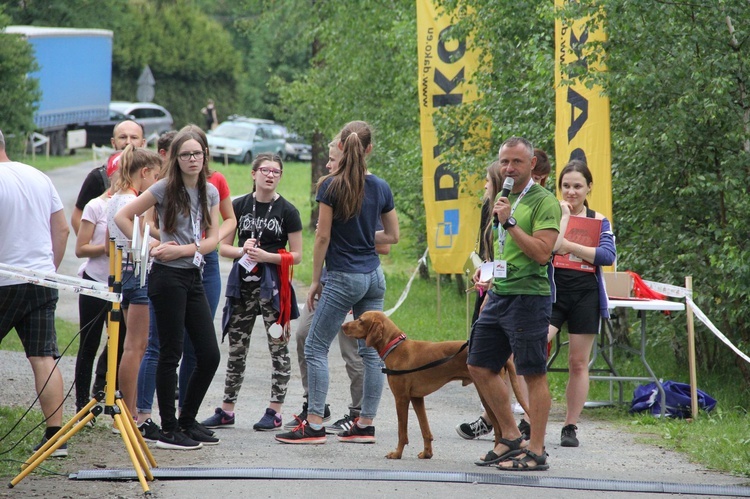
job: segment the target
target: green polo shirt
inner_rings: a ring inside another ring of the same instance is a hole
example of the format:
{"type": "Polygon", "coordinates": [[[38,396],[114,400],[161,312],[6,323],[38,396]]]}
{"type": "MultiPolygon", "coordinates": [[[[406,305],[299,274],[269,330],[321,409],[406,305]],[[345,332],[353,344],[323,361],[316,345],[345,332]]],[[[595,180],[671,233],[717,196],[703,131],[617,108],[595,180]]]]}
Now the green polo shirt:
{"type": "MultiPolygon", "coordinates": [[[[505,245],[503,252],[498,258],[507,261],[507,278],[494,278],[492,291],[499,295],[532,295],[547,296],[551,295],[546,265],[541,265],[527,256],[519,247],[511,234],[507,234],[505,245]]],[[[519,228],[530,235],[539,230],[552,229],[559,232],[560,228],[561,210],[558,200],[548,190],[536,183],[529,190],[519,203],[513,214],[519,228]]],[[[520,194],[510,194],[508,198],[512,207],[520,194]]]]}

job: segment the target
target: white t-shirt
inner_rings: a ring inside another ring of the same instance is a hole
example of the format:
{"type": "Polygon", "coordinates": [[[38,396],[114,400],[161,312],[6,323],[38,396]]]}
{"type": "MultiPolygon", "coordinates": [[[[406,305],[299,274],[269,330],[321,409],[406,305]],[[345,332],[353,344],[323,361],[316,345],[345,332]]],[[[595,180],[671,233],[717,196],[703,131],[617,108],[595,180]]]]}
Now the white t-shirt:
{"type": "MultiPolygon", "coordinates": [[[[81,220],[89,222],[94,225],[94,231],[91,238],[90,244],[95,245],[101,245],[106,244],[107,240],[106,236],[107,228],[107,211],[108,199],[100,197],[96,197],[87,203],[83,211],[81,220]]],[[[104,254],[99,256],[88,258],[82,267],[82,270],[96,281],[106,283],[109,275],[109,257],[104,254]]]]}
{"type": "Polygon", "coordinates": [[[114,195],[107,204],[106,213],[107,211],[107,224],[110,236],[115,238],[115,245],[123,247],[123,261],[124,263],[131,249],[131,240],[125,236],[116,224],[114,218],[117,212],[129,202],[137,197],[135,194],[130,192],[124,194],[118,193],[114,195]]]}
{"type": "MultiPolygon", "coordinates": [[[[52,182],[45,174],[30,166],[16,162],[0,162],[0,263],[46,273],[55,272],[50,223],[51,215],[63,209],[63,204],[52,182]]],[[[23,282],[10,278],[0,277],[0,286],[16,285],[23,282]]]]}

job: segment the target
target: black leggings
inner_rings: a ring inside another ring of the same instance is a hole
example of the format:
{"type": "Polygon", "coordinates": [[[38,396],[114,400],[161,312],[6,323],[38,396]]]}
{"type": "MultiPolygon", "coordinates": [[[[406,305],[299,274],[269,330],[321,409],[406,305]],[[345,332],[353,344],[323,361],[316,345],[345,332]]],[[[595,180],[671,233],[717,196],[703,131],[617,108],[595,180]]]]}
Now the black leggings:
{"type": "MultiPolygon", "coordinates": [[[[92,371],[97,352],[99,348],[103,327],[106,321],[109,303],[105,300],[86,295],[80,293],[78,306],[79,310],[80,340],[75,369],[76,408],[79,409],[87,404],[91,398],[91,385],[92,371]]],[[[96,281],[84,272],[83,279],[92,281],[96,281]]]]}
{"type": "Polygon", "coordinates": [[[191,427],[220,362],[220,354],[213,324],[213,319],[204,290],[200,272],[197,268],[191,269],[174,268],[154,263],[149,275],[148,292],[155,314],[159,338],[160,352],[156,375],[156,389],[163,431],[170,432],[191,427]],[[177,381],[177,367],[183,352],[183,342],[186,330],[194,348],[196,357],[196,367],[189,381],[178,421],[176,417],[175,400],[175,388],[177,381]]]}

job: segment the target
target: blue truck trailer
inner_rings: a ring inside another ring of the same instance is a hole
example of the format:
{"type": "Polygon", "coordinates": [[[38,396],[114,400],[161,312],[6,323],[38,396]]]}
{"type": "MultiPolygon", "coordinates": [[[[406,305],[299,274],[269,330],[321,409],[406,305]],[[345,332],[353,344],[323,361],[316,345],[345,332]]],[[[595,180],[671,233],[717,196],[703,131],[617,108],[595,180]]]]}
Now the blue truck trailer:
{"type": "Polygon", "coordinates": [[[109,30],[27,26],[9,26],[4,29],[6,34],[16,34],[22,36],[32,45],[38,68],[27,76],[38,80],[41,96],[34,118],[35,123],[41,133],[49,138],[50,152],[55,155],[61,155],[76,148],[85,146],[86,140],[84,125],[88,122],[108,119],[111,96],[112,56],[113,32],[109,30]]]}

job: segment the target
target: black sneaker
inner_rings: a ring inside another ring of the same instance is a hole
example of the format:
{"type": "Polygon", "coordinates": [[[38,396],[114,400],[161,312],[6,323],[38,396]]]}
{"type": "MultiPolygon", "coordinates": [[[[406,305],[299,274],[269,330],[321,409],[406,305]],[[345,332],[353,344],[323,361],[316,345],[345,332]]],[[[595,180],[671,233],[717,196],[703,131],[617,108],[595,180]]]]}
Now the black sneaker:
{"type": "Polygon", "coordinates": [[[525,441],[526,440],[530,440],[531,434],[531,430],[530,423],[529,423],[522,418],[518,425],[518,429],[519,431],[522,435],[525,441]]]}
{"type": "Polygon", "coordinates": [[[194,440],[181,431],[176,431],[172,432],[162,432],[159,439],[155,444],[159,448],[171,450],[194,450],[202,448],[202,443],[194,440]]]}
{"type": "Polygon", "coordinates": [[[375,443],[375,429],[373,425],[370,425],[365,428],[360,428],[358,424],[356,424],[359,418],[357,417],[349,429],[342,432],[337,436],[338,440],[342,442],[359,443],[375,443]]]}
{"type": "MultiPolygon", "coordinates": [[[[297,427],[302,421],[307,421],[308,402],[304,402],[301,410],[299,414],[294,415],[294,418],[286,423],[284,426],[284,428],[292,429],[297,427]]],[[[324,411],[323,421],[330,421],[331,415],[329,404],[326,404],[324,411]]]]}
{"type": "MultiPolygon", "coordinates": [[[[50,454],[49,458],[50,457],[60,458],[68,456],[68,451],[67,442],[66,442],[50,454]]],[[[34,452],[38,451],[48,440],[49,438],[43,437],[42,441],[33,448],[34,452]]]]}
{"type": "Polygon", "coordinates": [[[354,418],[347,414],[342,418],[336,421],[330,425],[326,426],[326,433],[331,434],[337,435],[342,432],[350,429],[356,418],[354,418]]]}
{"type": "Polygon", "coordinates": [[[293,419],[287,422],[283,427],[291,429],[297,427],[301,423],[307,419],[307,413],[308,403],[304,402],[301,410],[299,414],[295,414],[293,419]]]}
{"type": "Polygon", "coordinates": [[[220,443],[220,439],[214,436],[208,434],[203,430],[197,427],[195,423],[187,428],[183,428],[182,432],[191,439],[199,443],[206,445],[216,445],[220,443]]]}
{"type": "Polygon", "coordinates": [[[316,430],[310,427],[306,421],[302,421],[299,425],[289,432],[279,434],[275,436],[275,439],[280,442],[290,444],[325,444],[327,440],[325,429],[316,430]]]}
{"type": "Polygon", "coordinates": [[[139,430],[145,441],[154,443],[158,441],[161,433],[159,425],[153,422],[151,418],[148,419],[138,426],[139,430]]]}
{"type": "Polygon", "coordinates": [[[493,426],[480,415],[479,418],[473,422],[469,423],[463,423],[456,426],[456,431],[462,438],[470,440],[486,435],[492,432],[493,426]]]}
{"type": "Polygon", "coordinates": [[[207,427],[200,423],[194,420],[193,427],[196,429],[209,436],[215,436],[215,432],[214,431],[207,428],[207,427]]]}
{"type": "Polygon", "coordinates": [[[561,447],[579,447],[579,442],[576,434],[577,426],[573,424],[570,424],[563,427],[561,433],[561,447]]]}

